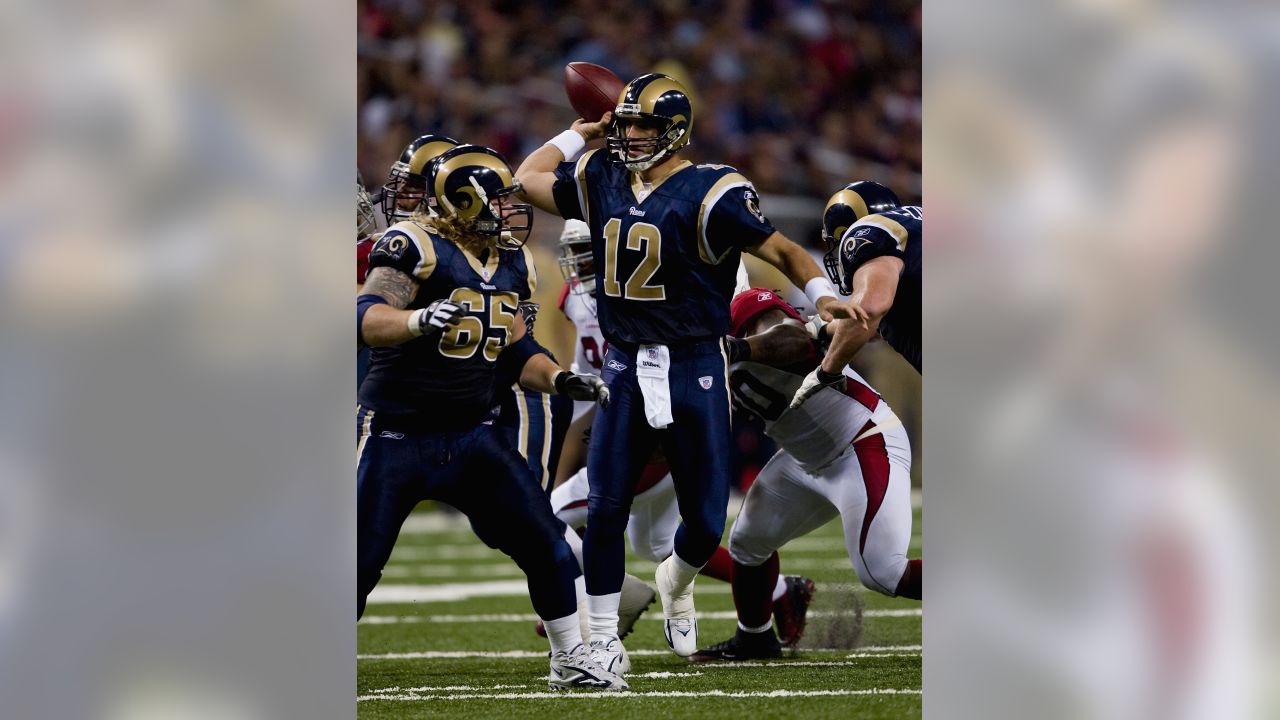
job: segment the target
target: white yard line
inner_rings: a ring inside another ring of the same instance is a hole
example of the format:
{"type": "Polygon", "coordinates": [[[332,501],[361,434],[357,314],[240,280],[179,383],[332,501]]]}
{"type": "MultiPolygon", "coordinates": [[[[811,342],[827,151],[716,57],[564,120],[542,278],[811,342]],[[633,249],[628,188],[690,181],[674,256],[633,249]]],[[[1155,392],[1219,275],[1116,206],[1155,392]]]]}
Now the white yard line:
{"type": "Polygon", "coordinates": [[[522,689],[533,686],[526,684],[500,684],[487,687],[462,685],[438,686],[424,686],[407,688],[395,687],[375,689],[370,691],[371,694],[406,693],[441,692],[470,691],[522,689]]]}
{"type": "MultiPolygon", "coordinates": [[[[863,666],[862,663],[847,661],[799,661],[771,660],[769,661],[743,661],[698,663],[698,667],[717,668],[748,668],[792,666],[815,667],[848,667],[863,666]]],[[[920,657],[920,652],[913,653],[856,653],[845,656],[849,658],[856,658],[865,659],[895,657],[920,657]]]]}
{"type": "MultiPolygon", "coordinates": [[[[367,616],[361,619],[360,623],[373,625],[434,623],[445,624],[511,622],[537,622],[538,616],[531,613],[493,613],[491,614],[456,614],[393,616],[367,616]]],[[[869,618],[883,618],[922,617],[922,608],[909,608],[907,609],[871,609],[863,611],[863,616],[869,618]]],[[[708,611],[698,613],[699,618],[705,620],[732,620],[737,618],[735,611],[708,611]]],[[[847,617],[852,613],[845,611],[815,610],[808,613],[809,618],[847,617]]],[[[664,618],[658,613],[646,613],[640,620],[660,621],[664,618]]]]}
{"type": "MultiPolygon", "coordinates": [[[[356,659],[363,660],[457,659],[508,658],[547,658],[548,654],[546,650],[535,651],[523,650],[497,651],[462,650],[452,651],[427,651],[369,654],[359,654],[356,659]]],[[[919,654],[921,645],[893,645],[891,646],[868,646],[855,649],[860,653],[866,653],[869,658],[876,653],[890,653],[919,654]]],[[[637,649],[627,651],[630,656],[661,656],[671,654],[671,650],[651,649],[637,649]]],[[[803,652],[847,652],[848,648],[805,648],[803,652]]],[[[778,664],[785,664],[786,660],[779,660],[778,664]]]]}
{"type": "Polygon", "coordinates": [[[922,695],[919,689],[876,689],[853,690],[818,690],[724,691],[718,690],[684,691],[610,692],[542,692],[475,694],[471,693],[440,695],[408,693],[398,694],[370,694],[357,696],[358,701],[409,701],[495,699],[509,700],[516,699],[543,699],[562,698],[585,699],[620,699],[666,697],[691,698],[779,698],[802,697],[832,697],[882,695],[922,695]]]}
{"type": "MultiPolygon", "coordinates": [[[[458,601],[478,597],[497,597],[514,596],[527,597],[528,589],[524,579],[508,579],[502,580],[430,584],[384,583],[375,588],[367,600],[367,604],[397,604],[458,601]]],[[[699,582],[695,591],[695,595],[731,595],[731,587],[726,583],[707,581],[699,582]]],[[[854,583],[851,576],[851,583],[816,583],[818,592],[846,591],[869,592],[862,585],[854,583]]]]}
{"type": "Polygon", "coordinates": [[[448,564],[430,563],[390,564],[383,569],[383,576],[391,578],[474,578],[521,579],[525,577],[521,570],[513,562],[489,563],[478,563],[471,562],[464,564],[448,564]]]}
{"type": "Polygon", "coordinates": [[[510,564],[514,563],[498,551],[488,548],[477,541],[470,544],[433,544],[429,546],[399,546],[394,550],[389,562],[393,563],[400,562],[454,560],[478,560],[487,559],[495,562],[500,561],[510,564]]]}
{"type": "Polygon", "coordinates": [[[410,584],[382,584],[375,588],[368,598],[367,603],[372,604],[456,601],[479,597],[514,596],[527,596],[528,590],[527,581],[522,580],[500,580],[470,583],[446,583],[430,585],[410,584]]]}

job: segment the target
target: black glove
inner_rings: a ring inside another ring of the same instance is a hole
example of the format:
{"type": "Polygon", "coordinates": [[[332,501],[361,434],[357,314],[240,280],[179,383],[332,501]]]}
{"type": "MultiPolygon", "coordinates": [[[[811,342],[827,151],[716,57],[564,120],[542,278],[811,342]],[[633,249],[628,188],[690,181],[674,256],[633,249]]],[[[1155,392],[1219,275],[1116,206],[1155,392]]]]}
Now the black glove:
{"type": "Polygon", "coordinates": [[[537,316],[540,306],[538,303],[530,302],[520,302],[519,307],[522,314],[526,327],[526,331],[531,337],[534,333],[534,328],[537,316]]]}
{"type": "Polygon", "coordinates": [[[600,377],[589,374],[574,374],[563,370],[556,376],[554,384],[557,394],[566,395],[572,399],[577,400],[597,402],[601,408],[607,408],[609,400],[609,388],[600,377]]]}
{"type": "Polygon", "coordinates": [[[749,361],[751,358],[751,348],[749,343],[746,339],[742,339],[732,336],[726,336],[725,340],[726,344],[729,364],[732,364],[743,361],[749,361]]]}

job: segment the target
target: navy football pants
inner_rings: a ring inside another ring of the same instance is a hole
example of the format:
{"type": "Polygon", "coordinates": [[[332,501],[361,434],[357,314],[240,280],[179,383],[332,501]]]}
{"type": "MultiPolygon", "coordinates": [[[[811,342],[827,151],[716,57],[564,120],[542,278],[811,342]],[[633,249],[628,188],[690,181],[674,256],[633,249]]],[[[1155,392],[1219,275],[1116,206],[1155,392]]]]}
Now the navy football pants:
{"type": "Polygon", "coordinates": [[[534,481],[525,460],[505,441],[500,430],[485,424],[463,432],[422,432],[381,422],[374,412],[360,406],[357,413],[358,451],[357,483],[358,617],[363,615],[366,599],[379,580],[406,517],[421,500],[441,500],[467,515],[474,532],[485,544],[510,556],[528,577],[531,600],[536,613],[543,619],[561,618],[577,611],[573,581],[579,574],[578,564],[563,537],[565,525],[553,515],[547,496],[534,481]]]}
{"type": "Polygon", "coordinates": [[[671,347],[669,379],[673,423],[663,430],[654,429],[646,421],[643,398],[636,380],[634,354],[611,343],[601,375],[610,388],[610,407],[596,410],[588,451],[588,518],[584,546],[584,564],[588,594],[603,595],[620,591],[624,570],[624,535],[635,486],[654,449],[661,444],[673,478],[681,520],[674,542],[674,552],[692,566],[702,566],[711,558],[723,535],[731,476],[730,406],[726,375],[727,359],[718,340],[671,347]]]}
{"type": "Polygon", "coordinates": [[[510,445],[526,458],[535,480],[547,494],[551,492],[563,444],[573,417],[574,401],[566,396],[545,394],[516,388],[506,392],[501,404],[501,412],[496,424],[502,428],[510,445]]]}

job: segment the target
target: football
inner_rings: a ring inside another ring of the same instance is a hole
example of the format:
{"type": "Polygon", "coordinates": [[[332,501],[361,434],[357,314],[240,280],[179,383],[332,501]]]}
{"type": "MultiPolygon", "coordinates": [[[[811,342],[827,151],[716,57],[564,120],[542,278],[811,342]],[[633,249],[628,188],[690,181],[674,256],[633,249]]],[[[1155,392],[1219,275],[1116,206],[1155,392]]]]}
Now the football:
{"type": "Polygon", "coordinates": [[[613,110],[624,85],[623,81],[607,68],[587,62],[572,62],[564,67],[564,81],[566,94],[572,106],[581,118],[593,122],[598,121],[606,111],[613,110]]]}

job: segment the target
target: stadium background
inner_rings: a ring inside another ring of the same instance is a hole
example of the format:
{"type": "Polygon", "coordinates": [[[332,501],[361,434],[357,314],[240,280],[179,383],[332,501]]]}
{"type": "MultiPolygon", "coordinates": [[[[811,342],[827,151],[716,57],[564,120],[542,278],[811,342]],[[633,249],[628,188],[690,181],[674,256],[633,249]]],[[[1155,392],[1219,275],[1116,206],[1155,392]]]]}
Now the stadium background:
{"type": "MultiPolygon", "coordinates": [[[[406,144],[419,134],[438,133],[498,150],[516,167],[527,155],[575,120],[563,89],[563,65],[575,60],[605,65],[625,80],[653,70],[675,76],[692,92],[696,112],[689,160],[731,164],[752,180],[762,196],[761,208],[777,227],[821,259],[820,216],[827,196],[854,179],[873,179],[891,186],[905,203],[920,203],[921,139],[921,14],[918,0],[877,0],[753,2],[749,0],[667,0],[646,4],[610,2],[421,2],[417,0],[362,0],[358,4],[358,164],[364,178],[375,191],[406,144]]],[[[538,338],[566,364],[573,358],[573,326],[554,308],[562,282],[556,261],[561,219],[537,211],[531,240],[538,271],[538,338]]],[[[920,485],[920,378],[894,353],[876,342],[860,355],[858,365],[902,417],[913,440],[913,481],[920,485]]],[[[745,486],[772,452],[772,445],[752,427],[739,428],[740,478],[745,486]]],[[[778,289],[790,288],[782,276],[748,258],[752,284],[778,289]]],[[[803,295],[791,287],[787,299],[803,307],[803,295]]]]}

